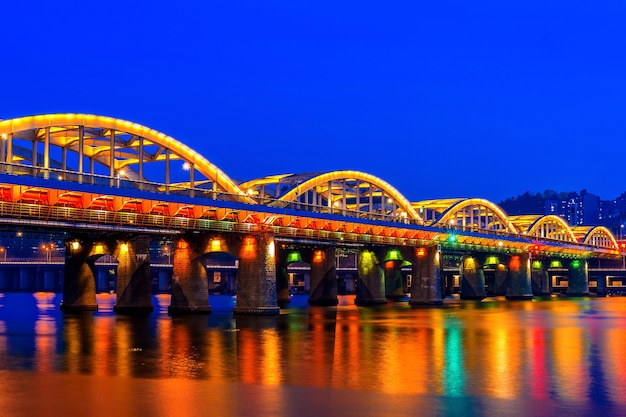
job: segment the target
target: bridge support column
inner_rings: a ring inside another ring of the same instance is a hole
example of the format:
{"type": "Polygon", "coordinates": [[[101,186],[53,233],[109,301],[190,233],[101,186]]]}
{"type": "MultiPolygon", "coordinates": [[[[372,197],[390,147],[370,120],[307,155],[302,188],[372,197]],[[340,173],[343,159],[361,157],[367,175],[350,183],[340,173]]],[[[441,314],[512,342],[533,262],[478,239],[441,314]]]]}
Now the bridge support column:
{"type": "Polygon", "coordinates": [[[597,292],[597,296],[600,297],[605,297],[608,295],[607,290],[608,280],[608,276],[605,274],[601,274],[599,272],[596,278],[597,287],[596,285],[597,292]]]}
{"type": "Polygon", "coordinates": [[[495,277],[495,286],[494,291],[495,295],[499,296],[506,295],[507,282],[508,274],[508,267],[504,264],[497,264],[494,271],[495,277]]]}
{"type": "Polygon", "coordinates": [[[63,294],[63,298],[60,307],[62,311],[70,312],[83,311],[94,311],[98,309],[95,296],[96,292],[94,271],[95,272],[94,258],[88,258],[95,244],[90,241],[83,241],[79,243],[78,241],[65,241],[65,255],[63,294]]]}
{"type": "Polygon", "coordinates": [[[325,306],[332,306],[338,304],[337,291],[336,256],[336,247],[326,247],[325,249],[314,249],[311,263],[310,284],[311,288],[308,303],[312,305],[325,306]]]}
{"type": "Polygon", "coordinates": [[[211,313],[211,308],[208,301],[208,283],[205,268],[201,261],[207,245],[207,236],[188,234],[183,237],[178,238],[174,240],[173,264],[172,281],[171,285],[172,289],[171,303],[167,310],[171,314],[211,313]]]}
{"type": "Polygon", "coordinates": [[[402,266],[405,261],[404,260],[399,249],[391,247],[387,249],[385,256],[383,257],[384,261],[383,265],[385,288],[385,296],[388,300],[397,301],[406,300],[407,296],[405,292],[405,288],[402,273],[402,266]]]}
{"type": "Polygon", "coordinates": [[[267,315],[276,315],[280,313],[280,309],[277,304],[275,247],[274,236],[270,233],[263,233],[255,235],[247,235],[243,238],[239,252],[239,264],[237,276],[238,285],[237,300],[233,313],[238,314],[267,315]]]}
{"type": "Polygon", "coordinates": [[[533,260],[531,267],[531,279],[532,291],[533,295],[540,296],[545,296],[551,294],[550,287],[550,279],[548,274],[542,262],[538,260],[533,260]]]}
{"type": "Polygon", "coordinates": [[[512,300],[525,300],[533,298],[530,276],[530,259],[528,254],[525,253],[520,255],[512,255],[509,261],[509,268],[507,286],[506,298],[512,300]]]}
{"type": "Polygon", "coordinates": [[[275,256],[276,258],[276,281],[277,303],[278,306],[283,307],[289,304],[291,300],[290,293],[290,286],[288,270],[287,270],[289,261],[288,259],[290,250],[277,247],[275,256]]]}
{"type": "Polygon", "coordinates": [[[150,239],[148,236],[140,236],[128,241],[119,241],[113,255],[118,261],[116,295],[116,304],[113,311],[124,313],[144,313],[153,311],[151,292],[151,282],[149,253],[150,239]]]}
{"type": "Polygon", "coordinates": [[[413,278],[411,288],[411,294],[409,304],[414,305],[439,305],[443,304],[441,273],[440,261],[441,255],[437,246],[430,246],[428,247],[415,249],[417,253],[413,260],[412,271],[413,278]]]}
{"type": "Polygon", "coordinates": [[[384,281],[384,273],[374,252],[369,249],[363,249],[358,254],[357,266],[359,275],[357,281],[355,304],[364,306],[369,305],[386,304],[384,281]]]}
{"type": "Polygon", "coordinates": [[[482,270],[476,258],[471,256],[465,256],[462,261],[462,272],[460,288],[460,298],[470,300],[480,300],[486,297],[485,282],[484,272],[482,270]]]}
{"type": "Polygon", "coordinates": [[[45,268],[43,276],[43,291],[55,291],[57,288],[56,281],[57,275],[59,271],[55,269],[49,268],[45,268]]]}
{"type": "Polygon", "coordinates": [[[568,269],[569,274],[567,294],[569,296],[589,296],[588,277],[588,265],[586,260],[582,259],[575,259],[570,262],[568,269]]]}
{"type": "Polygon", "coordinates": [[[28,266],[22,265],[19,271],[20,272],[19,277],[19,291],[27,291],[32,292],[36,290],[37,274],[37,268],[28,266]]]}

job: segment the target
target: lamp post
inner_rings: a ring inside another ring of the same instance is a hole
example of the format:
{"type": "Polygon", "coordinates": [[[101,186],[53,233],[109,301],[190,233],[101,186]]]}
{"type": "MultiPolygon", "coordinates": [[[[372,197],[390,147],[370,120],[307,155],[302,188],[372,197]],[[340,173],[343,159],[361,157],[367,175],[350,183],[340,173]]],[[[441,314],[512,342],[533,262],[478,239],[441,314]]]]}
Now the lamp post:
{"type": "Polygon", "coordinates": [[[55,244],[51,242],[46,244],[45,243],[41,245],[41,249],[44,250],[44,251],[46,255],[46,262],[49,263],[51,262],[52,258],[52,250],[54,249],[55,245],[55,244]]]}
{"type": "Polygon", "coordinates": [[[169,246],[164,246],[163,248],[163,252],[167,254],[168,258],[168,264],[171,264],[171,251],[169,246]]]}

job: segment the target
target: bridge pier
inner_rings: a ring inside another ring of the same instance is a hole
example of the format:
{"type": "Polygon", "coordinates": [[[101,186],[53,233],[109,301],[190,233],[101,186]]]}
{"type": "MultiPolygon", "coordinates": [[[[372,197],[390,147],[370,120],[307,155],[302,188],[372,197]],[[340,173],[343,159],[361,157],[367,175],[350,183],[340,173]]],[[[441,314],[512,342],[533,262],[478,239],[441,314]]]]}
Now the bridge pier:
{"type": "Polygon", "coordinates": [[[171,314],[210,313],[211,309],[208,300],[208,283],[205,268],[201,261],[208,249],[209,237],[205,235],[187,233],[186,235],[174,239],[173,264],[171,301],[167,311],[171,314]]]}
{"type": "Polygon", "coordinates": [[[277,304],[275,245],[273,233],[258,233],[244,236],[240,244],[239,252],[239,264],[237,276],[238,288],[236,305],[233,314],[271,315],[276,315],[280,313],[280,309],[277,304]]]}
{"type": "Polygon", "coordinates": [[[63,298],[60,307],[62,311],[70,312],[83,311],[96,311],[98,308],[95,296],[96,292],[95,283],[95,258],[90,256],[92,252],[94,245],[93,241],[82,241],[74,240],[65,242],[65,252],[66,256],[64,269],[63,298]]]}
{"type": "Polygon", "coordinates": [[[551,292],[550,277],[542,262],[538,260],[533,260],[531,267],[531,279],[532,291],[533,295],[540,296],[548,296],[551,292]]]}
{"type": "Polygon", "coordinates": [[[412,269],[413,278],[411,288],[411,294],[409,304],[414,305],[439,305],[443,304],[441,273],[440,261],[441,255],[436,245],[422,248],[414,248],[415,253],[411,260],[413,262],[412,269]]]}
{"type": "Polygon", "coordinates": [[[385,251],[383,266],[385,287],[385,296],[387,300],[397,301],[406,300],[407,296],[405,292],[404,282],[401,269],[405,261],[401,253],[401,250],[395,247],[388,247],[385,251]]]}
{"type": "Polygon", "coordinates": [[[479,264],[476,258],[468,255],[463,258],[462,263],[462,272],[460,290],[460,299],[476,300],[480,300],[486,297],[485,280],[484,273],[479,264]]]}
{"type": "Polygon", "coordinates": [[[118,261],[116,295],[116,303],[114,307],[114,311],[124,313],[144,313],[153,311],[151,292],[150,260],[149,255],[150,238],[147,236],[139,236],[127,241],[118,241],[113,251],[113,255],[118,261]]]}
{"type": "Polygon", "coordinates": [[[589,296],[588,271],[588,264],[586,260],[582,259],[575,259],[570,262],[568,269],[569,276],[567,294],[569,296],[589,296]]]}
{"type": "Polygon", "coordinates": [[[605,297],[608,295],[607,292],[608,277],[607,274],[603,273],[598,273],[596,276],[596,282],[597,284],[596,289],[596,293],[598,297],[605,297]]]}
{"type": "Polygon", "coordinates": [[[288,268],[290,262],[288,258],[292,250],[276,247],[275,251],[276,263],[276,282],[277,304],[278,306],[283,307],[289,304],[291,300],[290,293],[290,286],[288,268]]]}
{"type": "Polygon", "coordinates": [[[356,292],[355,304],[363,306],[371,305],[386,304],[384,281],[384,274],[377,257],[373,250],[367,248],[359,251],[357,263],[358,274],[356,292]]]}
{"type": "Polygon", "coordinates": [[[312,253],[310,279],[310,295],[308,300],[308,304],[322,306],[330,306],[338,304],[337,291],[336,254],[336,247],[326,247],[324,248],[314,249],[312,253]]]}
{"type": "Polygon", "coordinates": [[[533,298],[530,276],[530,259],[529,254],[525,253],[518,255],[512,255],[509,261],[509,267],[507,285],[506,298],[510,300],[527,300],[533,298]]]}

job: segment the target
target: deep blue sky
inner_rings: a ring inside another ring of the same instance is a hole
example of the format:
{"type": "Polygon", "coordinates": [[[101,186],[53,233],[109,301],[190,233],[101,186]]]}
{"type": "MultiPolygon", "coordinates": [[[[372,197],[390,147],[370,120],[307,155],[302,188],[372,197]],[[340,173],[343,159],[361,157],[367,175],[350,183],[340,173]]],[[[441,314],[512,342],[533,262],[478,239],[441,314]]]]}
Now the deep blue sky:
{"type": "Polygon", "coordinates": [[[0,27],[2,89],[0,99],[0,118],[55,112],[95,113],[130,120],[167,133],[197,150],[235,179],[246,180],[271,174],[352,169],[375,174],[390,183],[411,200],[451,197],[483,197],[496,202],[529,190],[588,191],[610,200],[626,190],[626,4],[622,1],[405,1],[195,1],[25,1],[4,2],[0,27]]]}

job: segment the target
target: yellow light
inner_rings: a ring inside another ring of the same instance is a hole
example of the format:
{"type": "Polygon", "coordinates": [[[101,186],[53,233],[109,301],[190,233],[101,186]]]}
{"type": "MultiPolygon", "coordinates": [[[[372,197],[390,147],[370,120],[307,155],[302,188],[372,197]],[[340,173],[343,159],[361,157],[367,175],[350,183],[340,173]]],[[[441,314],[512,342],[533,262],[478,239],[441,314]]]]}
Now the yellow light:
{"type": "Polygon", "coordinates": [[[3,133],[2,135],[2,139],[7,139],[8,137],[6,133],[3,133]]]}
{"type": "Polygon", "coordinates": [[[78,250],[80,247],[80,243],[77,241],[73,241],[71,245],[72,249],[74,250],[78,250]]]}
{"type": "Polygon", "coordinates": [[[268,246],[268,251],[270,256],[273,257],[275,256],[275,245],[274,240],[271,240],[271,241],[268,246]]]}
{"type": "Polygon", "coordinates": [[[498,243],[497,243],[499,247],[502,247],[504,243],[502,241],[498,241],[498,243]]]}
{"type": "MultiPolygon", "coordinates": [[[[120,246],[120,251],[123,253],[128,253],[128,244],[126,243],[122,243],[120,246]]],[[[98,247],[101,247],[101,245],[98,245],[98,247]]]]}
{"type": "Polygon", "coordinates": [[[422,257],[426,255],[425,249],[421,247],[417,249],[417,255],[418,257],[422,257]]]}
{"type": "Polygon", "coordinates": [[[219,239],[212,239],[210,243],[210,251],[213,252],[221,252],[221,243],[219,239]]]}
{"type": "Polygon", "coordinates": [[[188,171],[190,170],[190,164],[188,162],[184,162],[183,167],[182,165],[183,170],[188,171]]]}

